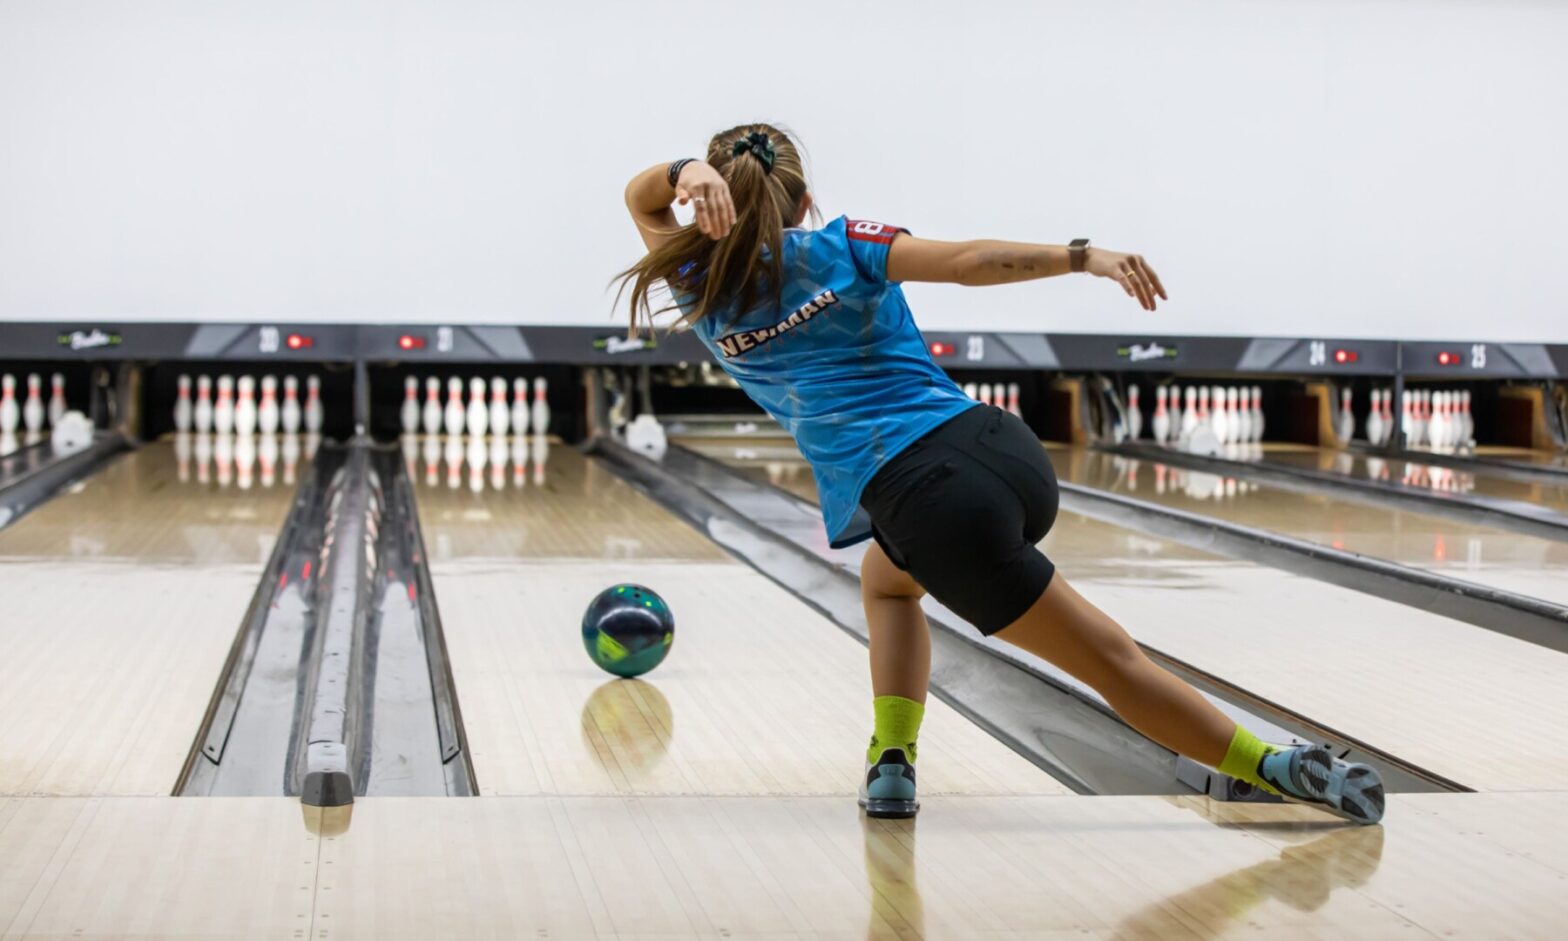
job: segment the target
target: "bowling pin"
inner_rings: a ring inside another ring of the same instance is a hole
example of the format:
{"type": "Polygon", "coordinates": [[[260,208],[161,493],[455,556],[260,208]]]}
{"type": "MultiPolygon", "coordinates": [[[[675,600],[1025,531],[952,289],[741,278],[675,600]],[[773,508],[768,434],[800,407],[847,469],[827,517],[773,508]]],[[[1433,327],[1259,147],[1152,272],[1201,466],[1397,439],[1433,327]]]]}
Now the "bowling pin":
{"type": "Polygon", "coordinates": [[[422,424],[424,432],[428,435],[436,435],[441,431],[443,412],[440,400],[440,380],[436,377],[428,377],[425,382],[426,398],[423,409],[422,424]]]}
{"type": "Polygon", "coordinates": [[[1127,412],[1128,424],[1127,433],[1130,440],[1136,441],[1140,438],[1143,425],[1143,418],[1139,401],[1139,388],[1135,384],[1129,386],[1128,395],[1127,412]]]}
{"type": "Polygon", "coordinates": [[[20,417],[20,410],[15,398],[15,389],[16,381],[13,375],[7,374],[0,378],[0,434],[13,435],[17,429],[20,417]]]}
{"type": "Polygon", "coordinates": [[[967,397],[979,401],[978,384],[970,382],[963,385],[962,390],[967,397]]]}
{"type": "Polygon", "coordinates": [[[237,384],[237,396],[234,407],[234,431],[241,437],[248,436],[254,433],[256,429],[257,414],[255,398],[255,379],[249,375],[239,377],[237,384]]]}
{"type": "Polygon", "coordinates": [[[1020,391],[1020,387],[1018,383],[1009,383],[1007,386],[1007,411],[1017,416],[1021,417],[1021,411],[1019,401],[1020,391]]]}
{"type": "Polygon", "coordinates": [[[308,433],[315,434],[320,432],[324,422],[324,408],[320,395],[320,377],[311,374],[307,379],[307,397],[303,409],[304,427],[308,433]]]}
{"type": "MultiPolygon", "coordinates": [[[[1168,439],[1171,422],[1171,417],[1167,409],[1168,395],[1169,389],[1165,386],[1159,386],[1157,392],[1156,407],[1152,422],[1153,435],[1156,443],[1163,445],[1168,439]]],[[[1163,490],[1163,478],[1157,481],[1161,485],[1158,489],[1163,490]]],[[[1161,470],[1164,465],[1160,465],[1161,470]]]]}
{"type": "Polygon", "coordinates": [[[45,411],[41,396],[41,377],[35,373],[28,376],[28,395],[22,410],[22,418],[25,431],[36,433],[43,427],[45,411]]]}
{"type": "Polygon", "coordinates": [[[1336,427],[1336,433],[1342,443],[1349,443],[1352,439],[1355,427],[1354,415],[1352,409],[1352,391],[1349,387],[1341,390],[1339,415],[1336,427]]]}
{"type": "Polygon", "coordinates": [[[214,411],[214,427],[219,435],[229,435],[234,431],[235,413],[235,406],[233,398],[234,388],[234,380],[232,376],[224,375],[219,377],[217,385],[217,399],[214,411]]]}
{"type": "Polygon", "coordinates": [[[257,427],[263,435],[271,435],[277,432],[280,421],[280,410],[277,398],[277,378],[269,374],[261,379],[261,398],[257,411],[257,427]]]}
{"type": "Polygon", "coordinates": [[[487,387],[484,379],[476,377],[470,380],[470,396],[465,418],[468,434],[477,437],[485,436],[488,427],[489,414],[486,391],[487,387]]]}
{"type": "Polygon", "coordinates": [[[992,386],[988,383],[984,383],[979,385],[979,401],[985,405],[992,405],[992,386]]]}
{"type": "Polygon", "coordinates": [[[444,417],[445,431],[450,436],[456,436],[462,434],[465,424],[465,415],[463,403],[463,384],[461,378],[453,377],[448,380],[447,397],[444,417]]]}
{"type": "Polygon", "coordinates": [[[409,376],[404,379],[405,396],[400,412],[400,423],[403,435],[408,436],[414,435],[418,430],[420,418],[420,405],[418,399],[418,379],[413,376],[409,376]]]}
{"type": "Polygon", "coordinates": [[[1462,442],[1466,447],[1473,446],[1475,439],[1475,427],[1471,409],[1471,393],[1468,389],[1460,392],[1460,413],[1462,426],[1461,437],[1462,442]]]}
{"type": "MultiPolygon", "coordinates": [[[[1229,417],[1225,412],[1223,390],[1217,386],[1207,391],[1211,393],[1211,403],[1208,407],[1210,416],[1209,425],[1215,436],[1221,444],[1226,444],[1231,440],[1230,436],[1229,417]]],[[[1203,397],[1200,393],[1200,412],[1206,408],[1203,401],[1203,397]]]]}
{"type": "Polygon", "coordinates": [[[284,377],[284,399],[280,411],[280,418],[282,430],[287,434],[293,435],[299,432],[302,422],[302,410],[298,398],[298,381],[297,377],[290,375],[284,377]]]}
{"type": "Polygon", "coordinates": [[[176,431],[183,434],[191,430],[193,415],[193,408],[191,400],[191,383],[190,376],[181,374],[177,380],[177,398],[174,408],[173,418],[176,431]]]}
{"type": "Polygon", "coordinates": [[[1402,394],[1401,409],[1401,431],[1404,438],[1403,443],[1404,447],[1408,448],[1416,446],[1415,435],[1414,405],[1414,394],[1407,390],[1402,394]]]}
{"type": "Polygon", "coordinates": [[[1366,423],[1366,436],[1369,444],[1376,446],[1380,444],[1383,425],[1383,418],[1381,408],[1381,391],[1374,389],[1371,393],[1370,407],[1366,423]]]}
{"type": "Polygon", "coordinates": [[[513,433],[520,436],[528,434],[530,421],[530,412],[528,396],[528,384],[526,378],[515,378],[512,385],[511,422],[511,429],[513,433]]]}
{"type": "Polygon", "coordinates": [[[1242,443],[1251,443],[1251,418],[1250,411],[1243,407],[1241,400],[1241,390],[1236,387],[1227,387],[1226,392],[1226,406],[1234,426],[1232,438],[1233,442],[1242,443]]]}
{"type": "Polygon", "coordinates": [[[1180,438],[1187,438],[1198,427],[1199,419],[1197,408],[1197,399],[1198,393],[1196,387],[1190,386],[1185,389],[1185,408],[1182,414],[1182,419],[1180,427],[1180,438]]]}
{"type": "Polygon", "coordinates": [[[47,412],[51,428],[58,428],[61,416],[67,411],[67,404],[64,387],[65,381],[63,374],[56,371],[51,377],[51,386],[52,390],[47,412]]]}
{"type": "Polygon", "coordinates": [[[1253,407],[1253,442],[1261,442],[1264,431],[1264,414],[1262,406],[1262,390],[1260,385],[1251,387],[1253,407]]]}
{"type": "Polygon", "coordinates": [[[510,424],[510,411],[506,397],[506,384],[504,379],[500,377],[493,377],[490,382],[491,403],[489,421],[491,433],[498,436],[505,436],[508,432],[510,424]]]}
{"type": "Polygon", "coordinates": [[[197,392],[196,399],[193,410],[193,422],[194,430],[200,434],[208,434],[213,430],[214,414],[212,399],[212,381],[210,376],[204,375],[198,377],[196,382],[197,392]]]}
{"type": "Polygon", "coordinates": [[[534,394],[531,425],[534,433],[541,437],[547,435],[550,418],[550,411],[547,395],[547,380],[541,377],[534,380],[533,390],[534,394]]]}

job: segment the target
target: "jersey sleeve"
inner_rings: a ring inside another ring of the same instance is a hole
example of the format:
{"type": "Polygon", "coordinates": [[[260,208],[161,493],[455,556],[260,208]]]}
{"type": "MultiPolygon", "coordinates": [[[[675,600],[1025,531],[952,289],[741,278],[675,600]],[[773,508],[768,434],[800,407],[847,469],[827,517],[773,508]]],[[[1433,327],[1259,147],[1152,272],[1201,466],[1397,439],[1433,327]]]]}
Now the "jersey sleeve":
{"type": "Polygon", "coordinates": [[[879,284],[887,281],[887,259],[890,247],[895,237],[901,233],[907,233],[907,229],[878,222],[847,219],[845,232],[850,254],[859,275],[879,284]]]}

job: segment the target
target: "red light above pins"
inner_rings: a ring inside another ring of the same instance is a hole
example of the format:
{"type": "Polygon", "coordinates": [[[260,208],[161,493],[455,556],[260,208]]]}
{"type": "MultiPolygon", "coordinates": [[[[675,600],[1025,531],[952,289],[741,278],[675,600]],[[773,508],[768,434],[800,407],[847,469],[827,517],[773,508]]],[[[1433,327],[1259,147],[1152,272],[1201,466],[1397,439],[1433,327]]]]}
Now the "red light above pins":
{"type": "Polygon", "coordinates": [[[296,333],[290,333],[286,339],[286,345],[291,350],[307,349],[314,346],[314,339],[308,336],[296,333]]]}
{"type": "Polygon", "coordinates": [[[399,337],[398,344],[401,350],[415,350],[424,349],[426,345],[426,341],[423,337],[412,335],[403,335],[399,337]]]}
{"type": "Polygon", "coordinates": [[[1438,365],[1447,366],[1456,366],[1460,364],[1460,354],[1447,351],[1442,351],[1437,354],[1436,360],[1438,365]]]}
{"type": "Polygon", "coordinates": [[[948,356],[953,355],[956,351],[956,345],[938,341],[929,343],[930,354],[934,356],[948,356]]]}
{"type": "Polygon", "coordinates": [[[1359,361],[1359,353],[1355,351],[1346,349],[1337,349],[1334,354],[1334,359],[1337,364],[1350,364],[1359,361]]]}

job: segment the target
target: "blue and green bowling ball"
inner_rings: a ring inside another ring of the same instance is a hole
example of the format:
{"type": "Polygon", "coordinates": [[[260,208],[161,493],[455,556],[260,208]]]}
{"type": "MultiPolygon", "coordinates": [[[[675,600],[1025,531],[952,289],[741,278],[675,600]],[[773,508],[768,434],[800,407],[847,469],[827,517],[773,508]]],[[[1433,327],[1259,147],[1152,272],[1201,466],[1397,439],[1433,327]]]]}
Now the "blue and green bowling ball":
{"type": "Polygon", "coordinates": [[[587,608],[582,621],[582,634],[584,645],[591,659],[604,670],[621,677],[634,677],[648,672],[660,664],[673,646],[674,618],[665,600],[649,588],[632,584],[619,584],[602,591],[587,608]]]}

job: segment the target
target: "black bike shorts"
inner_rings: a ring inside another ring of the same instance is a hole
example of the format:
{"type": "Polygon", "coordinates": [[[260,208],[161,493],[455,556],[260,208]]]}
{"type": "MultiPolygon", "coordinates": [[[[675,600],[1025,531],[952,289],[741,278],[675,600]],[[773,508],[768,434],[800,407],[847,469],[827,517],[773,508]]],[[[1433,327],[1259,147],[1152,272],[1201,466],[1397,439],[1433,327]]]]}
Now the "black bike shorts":
{"type": "Polygon", "coordinates": [[[893,563],[906,572],[939,601],[989,636],[1017,620],[1041,597],[1054,573],[1054,564],[1036,547],[1055,522],[1060,496],[1055,475],[1039,439],[1021,419],[995,406],[979,405],[945,422],[887,462],[864,489],[861,504],[872,518],[873,536],[893,563]]]}

